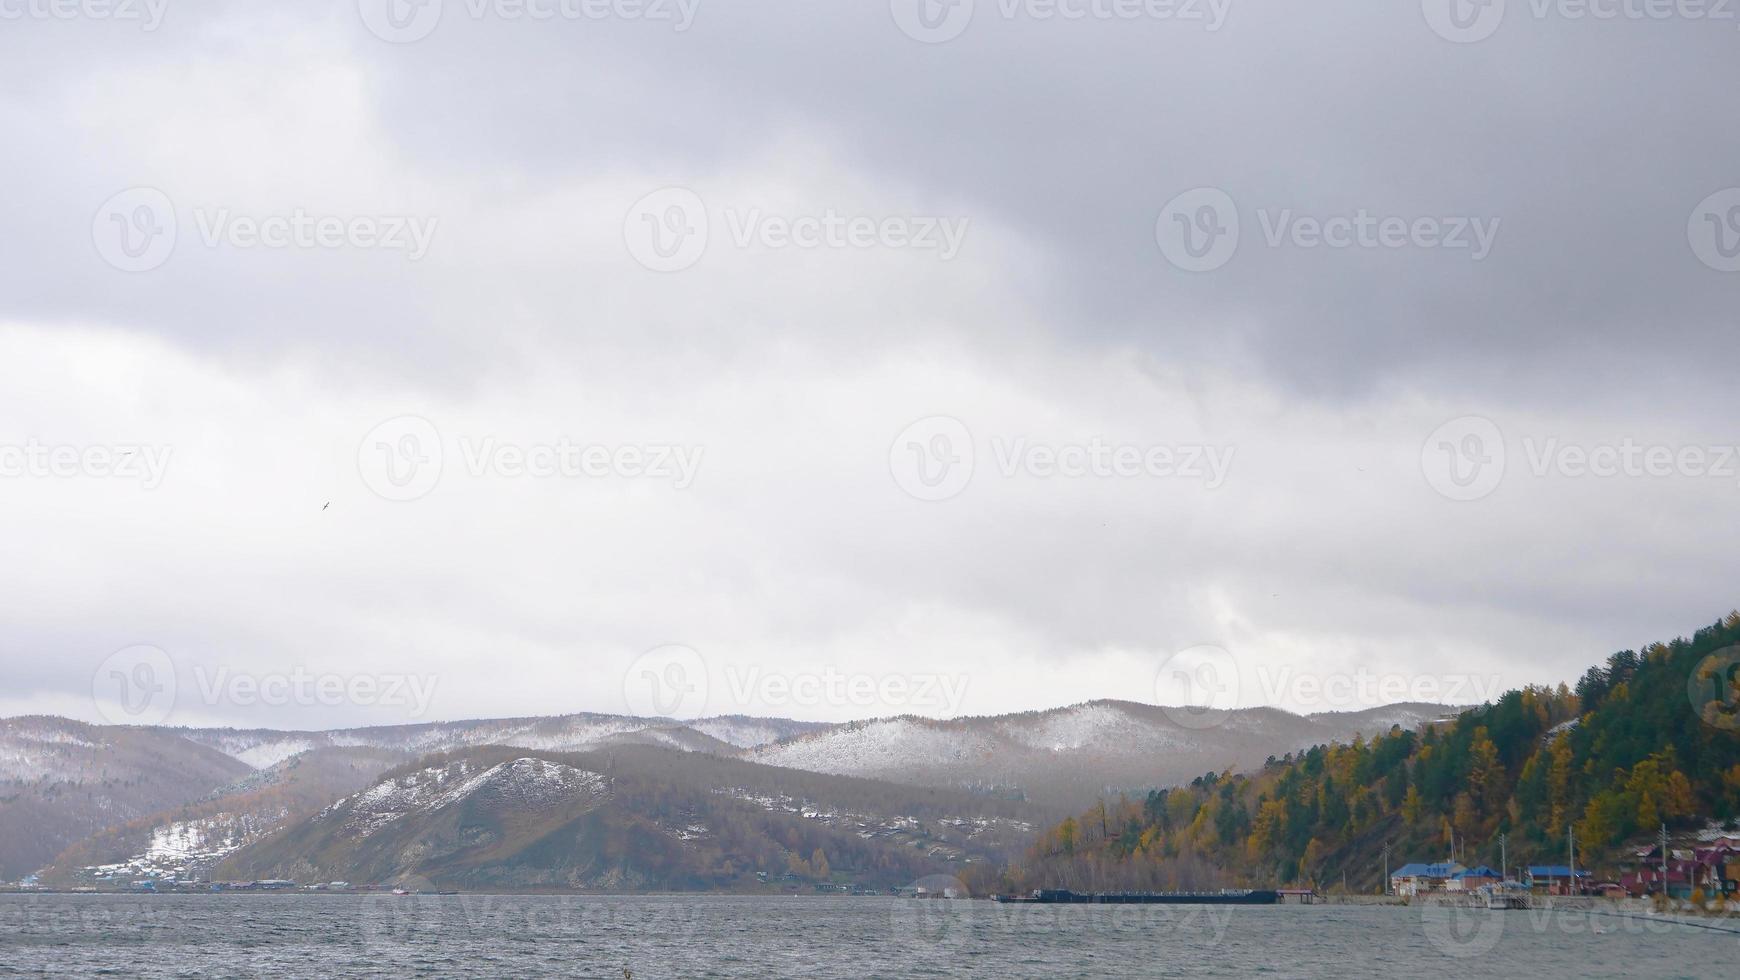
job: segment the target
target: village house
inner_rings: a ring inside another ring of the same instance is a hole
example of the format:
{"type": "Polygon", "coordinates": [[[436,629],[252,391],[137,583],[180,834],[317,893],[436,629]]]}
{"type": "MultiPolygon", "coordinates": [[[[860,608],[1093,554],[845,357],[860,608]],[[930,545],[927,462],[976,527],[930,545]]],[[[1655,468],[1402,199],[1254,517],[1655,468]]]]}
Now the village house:
{"type": "Polygon", "coordinates": [[[1393,894],[1410,897],[1421,893],[1445,890],[1448,882],[1458,873],[1467,869],[1457,862],[1433,863],[1416,863],[1408,863],[1391,874],[1391,890],[1393,894]]]}
{"type": "Polygon", "coordinates": [[[1527,869],[1525,880],[1531,891],[1549,895],[1561,895],[1584,894],[1590,875],[1589,871],[1578,869],[1573,873],[1567,865],[1548,865],[1546,866],[1532,866],[1527,869]]]}
{"type": "Polygon", "coordinates": [[[1621,876],[1619,883],[1635,898],[1664,893],[1670,898],[1687,899],[1696,890],[1702,890],[1707,898],[1734,896],[1740,889],[1735,877],[1740,874],[1740,843],[1724,839],[1709,846],[1692,849],[1670,848],[1664,863],[1660,846],[1641,848],[1632,854],[1636,865],[1621,876]]]}
{"type": "Polygon", "coordinates": [[[1450,892],[1473,892],[1484,886],[1498,884],[1502,882],[1502,875],[1497,871],[1483,865],[1478,867],[1465,869],[1454,874],[1445,882],[1444,889],[1450,892]]]}

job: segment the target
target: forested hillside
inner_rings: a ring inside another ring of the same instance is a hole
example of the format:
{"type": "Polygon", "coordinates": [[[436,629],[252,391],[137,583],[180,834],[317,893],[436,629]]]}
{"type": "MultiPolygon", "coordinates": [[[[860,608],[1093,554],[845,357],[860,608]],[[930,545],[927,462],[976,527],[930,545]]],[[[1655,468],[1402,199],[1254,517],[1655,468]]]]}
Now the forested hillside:
{"type": "Polygon", "coordinates": [[[1323,888],[1375,889],[1382,876],[1383,847],[1390,844],[1392,863],[1456,857],[1466,863],[1498,863],[1497,835],[1507,834],[1509,862],[1565,862],[1568,826],[1576,832],[1579,866],[1611,867],[1621,842],[1657,831],[1736,819],[1740,804],[1740,612],[1692,636],[1615,654],[1585,674],[1574,689],[1526,688],[1417,732],[1396,729],[1373,740],[1321,746],[1276,760],[1254,774],[1208,773],[1182,788],[1152,792],[1144,799],[1105,800],[1043,833],[1023,866],[1011,870],[1009,887],[1182,888],[1237,884],[1310,883],[1323,888]]]}

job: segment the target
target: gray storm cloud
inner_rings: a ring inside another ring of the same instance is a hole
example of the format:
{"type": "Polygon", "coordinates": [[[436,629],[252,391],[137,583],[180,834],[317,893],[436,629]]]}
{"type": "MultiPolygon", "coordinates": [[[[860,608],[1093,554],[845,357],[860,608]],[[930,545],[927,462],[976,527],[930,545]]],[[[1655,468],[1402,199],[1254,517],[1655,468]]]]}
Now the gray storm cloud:
{"type": "MultiPolygon", "coordinates": [[[[1713,15],[1581,17],[1576,6],[1510,1],[1496,20],[1446,19],[1447,3],[792,2],[586,5],[281,3],[263,7],[172,0],[119,18],[105,5],[1,5],[0,471],[2,710],[89,714],[91,672],[116,648],[153,643],[186,668],[440,676],[428,710],[439,716],[620,709],[621,674],[640,652],[675,641],[726,667],[782,676],[931,670],[969,679],[957,707],[979,714],[1102,696],[1148,696],[1166,652],[1214,642],[1251,667],[1557,682],[1614,649],[1690,630],[1735,605],[1736,564],[1714,547],[1740,484],[1719,465],[1736,407],[1728,370],[1740,339],[1740,133],[1732,124],[1740,23],[1713,15]],[[89,464],[88,453],[131,448],[166,465],[151,488],[89,464]],[[658,451],[687,461],[681,488],[651,472],[658,451]],[[1216,479],[1192,479],[1185,458],[1215,462],[1216,479]]],[[[191,704],[187,719],[317,725],[402,720],[374,706],[241,705],[191,704]]],[[[861,706],[817,705],[814,717],[863,716],[861,706]]]]}

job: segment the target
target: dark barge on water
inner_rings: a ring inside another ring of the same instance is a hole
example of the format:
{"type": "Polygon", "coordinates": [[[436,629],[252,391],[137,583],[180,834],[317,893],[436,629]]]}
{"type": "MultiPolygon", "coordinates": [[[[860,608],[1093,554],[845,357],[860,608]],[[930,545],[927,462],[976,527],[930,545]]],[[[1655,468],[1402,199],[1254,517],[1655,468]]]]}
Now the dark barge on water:
{"type": "Polygon", "coordinates": [[[1274,890],[1236,890],[1232,889],[1210,892],[1166,892],[1078,893],[1063,889],[1036,889],[1028,896],[993,895],[995,901],[1005,903],[1040,904],[1170,904],[1193,905],[1270,905],[1279,903],[1279,893],[1274,890]]]}

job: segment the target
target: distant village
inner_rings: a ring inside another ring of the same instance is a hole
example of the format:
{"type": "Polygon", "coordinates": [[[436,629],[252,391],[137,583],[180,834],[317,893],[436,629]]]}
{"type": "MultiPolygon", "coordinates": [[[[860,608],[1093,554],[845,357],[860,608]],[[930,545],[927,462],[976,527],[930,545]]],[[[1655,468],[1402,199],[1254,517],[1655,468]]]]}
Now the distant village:
{"type": "Polygon", "coordinates": [[[1468,866],[1455,861],[1406,863],[1389,874],[1389,894],[1409,899],[1434,893],[1452,895],[1521,893],[1530,895],[1647,898],[1659,895],[1673,900],[1723,900],[1740,903],[1740,833],[1727,833],[1684,847],[1658,844],[1629,851],[1616,878],[1600,879],[1589,870],[1560,863],[1497,869],[1484,865],[1468,866]]]}

